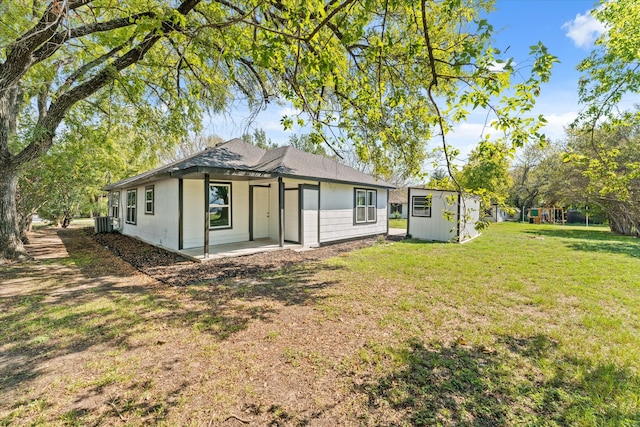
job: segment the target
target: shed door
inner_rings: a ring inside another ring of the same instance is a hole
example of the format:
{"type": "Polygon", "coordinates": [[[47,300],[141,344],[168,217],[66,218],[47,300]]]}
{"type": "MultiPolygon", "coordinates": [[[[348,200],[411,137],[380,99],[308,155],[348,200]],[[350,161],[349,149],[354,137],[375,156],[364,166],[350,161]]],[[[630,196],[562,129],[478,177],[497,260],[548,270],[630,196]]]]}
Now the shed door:
{"type": "Polygon", "coordinates": [[[253,238],[256,239],[269,237],[269,218],[270,214],[269,209],[270,205],[269,200],[269,192],[270,188],[254,186],[253,189],[253,238]]]}
{"type": "Polygon", "coordinates": [[[284,220],[284,240],[299,243],[299,189],[288,189],[285,191],[284,220]]]}

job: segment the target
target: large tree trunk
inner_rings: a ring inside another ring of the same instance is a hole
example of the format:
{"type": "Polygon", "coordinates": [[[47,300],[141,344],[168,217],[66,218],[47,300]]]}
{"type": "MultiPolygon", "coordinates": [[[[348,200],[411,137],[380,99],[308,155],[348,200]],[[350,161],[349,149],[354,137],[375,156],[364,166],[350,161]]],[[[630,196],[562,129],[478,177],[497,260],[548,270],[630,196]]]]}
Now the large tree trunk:
{"type": "Polygon", "coordinates": [[[18,177],[16,171],[9,169],[0,174],[0,264],[9,260],[18,260],[28,257],[23,244],[20,238],[17,220],[16,200],[18,177]]]}

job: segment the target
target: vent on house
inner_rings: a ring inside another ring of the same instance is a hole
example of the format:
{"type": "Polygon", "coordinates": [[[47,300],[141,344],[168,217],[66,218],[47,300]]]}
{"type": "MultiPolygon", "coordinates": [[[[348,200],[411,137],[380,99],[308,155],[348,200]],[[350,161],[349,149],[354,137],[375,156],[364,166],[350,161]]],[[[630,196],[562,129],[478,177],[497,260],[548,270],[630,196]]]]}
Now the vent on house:
{"type": "Polygon", "coordinates": [[[96,235],[98,233],[103,233],[112,232],[113,228],[112,226],[112,222],[110,217],[105,216],[103,217],[94,217],[95,231],[96,235]]]}

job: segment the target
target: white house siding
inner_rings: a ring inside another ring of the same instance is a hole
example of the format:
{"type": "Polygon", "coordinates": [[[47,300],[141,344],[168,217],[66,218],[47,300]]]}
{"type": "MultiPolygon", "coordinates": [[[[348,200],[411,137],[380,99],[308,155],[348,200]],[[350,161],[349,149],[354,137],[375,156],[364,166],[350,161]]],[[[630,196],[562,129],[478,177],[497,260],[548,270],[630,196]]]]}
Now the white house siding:
{"type": "Polygon", "coordinates": [[[478,198],[470,197],[466,197],[462,206],[461,212],[465,214],[465,221],[461,225],[461,242],[475,237],[480,233],[474,228],[479,220],[480,212],[480,202],[478,198]]]}
{"type": "Polygon", "coordinates": [[[322,182],[320,192],[320,243],[324,243],[347,239],[387,233],[387,189],[322,182]],[[354,192],[356,188],[377,190],[376,205],[376,223],[354,224],[354,192]]]}
{"type": "Polygon", "coordinates": [[[319,244],[318,237],[318,189],[314,188],[304,188],[303,191],[302,230],[303,228],[302,237],[302,244],[307,247],[316,246],[319,244]]]}
{"type": "MultiPolygon", "coordinates": [[[[408,214],[408,203],[402,203],[401,206],[401,211],[400,218],[405,219],[407,218],[408,214]]],[[[392,212],[392,205],[390,202],[388,210],[389,218],[393,218],[395,216],[392,212]]]]}
{"type": "Polygon", "coordinates": [[[177,201],[178,197],[178,180],[163,180],[135,187],[137,189],[136,224],[125,223],[127,211],[126,203],[127,199],[127,191],[134,188],[120,189],[120,220],[122,224],[122,234],[138,238],[149,243],[171,249],[178,250],[178,217],[179,213],[177,201]],[[145,214],[145,188],[151,185],[154,187],[154,214],[145,214]]]}
{"type": "Polygon", "coordinates": [[[450,241],[456,238],[457,234],[456,230],[457,208],[457,194],[453,192],[421,189],[410,189],[409,196],[409,224],[407,232],[414,238],[423,240],[450,241]],[[432,196],[431,217],[427,217],[413,216],[413,196],[432,196]],[[452,214],[453,222],[445,218],[445,212],[452,214]],[[452,203],[447,198],[452,195],[455,197],[456,202],[452,203]]]}
{"type": "MultiPolygon", "coordinates": [[[[212,180],[211,183],[218,182],[231,183],[231,194],[232,228],[228,229],[209,230],[209,244],[213,245],[249,241],[249,185],[247,181],[212,180]]],[[[184,179],[183,190],[183,212],[184,216],[183,229],[183,244],[185,249],[204,246],[205,209],[204,202],[204,179],[184,179]]]]}

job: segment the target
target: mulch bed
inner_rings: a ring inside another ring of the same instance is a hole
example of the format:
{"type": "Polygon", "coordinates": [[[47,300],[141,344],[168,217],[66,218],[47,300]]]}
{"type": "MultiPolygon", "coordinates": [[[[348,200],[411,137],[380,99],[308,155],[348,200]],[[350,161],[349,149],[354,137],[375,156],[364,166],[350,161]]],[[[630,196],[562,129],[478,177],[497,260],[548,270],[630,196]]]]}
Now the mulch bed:
{"type": "MultiPolygon", "coordinates": [[[[300,252],[287,249],[229,258],[217,259],[201,263],[190,260],[173,253],[118,233],[94,234],[94,239],[100,244],[142,272],[166,284],[173,286],[184,286],[190,284],[221,280],[230,278],[245,279],[254,277],[262,273],[274,271],[296,264],[329,258],[348,252],[377,244],[377,238],[368,238],[329,245],[311,250],[300,252]]],[[[398,240],[397,236],[389,236],[387,240],[398,240]]],[[[86,229],[85,233],[92,233],[92,229],[86,229]]]]}

